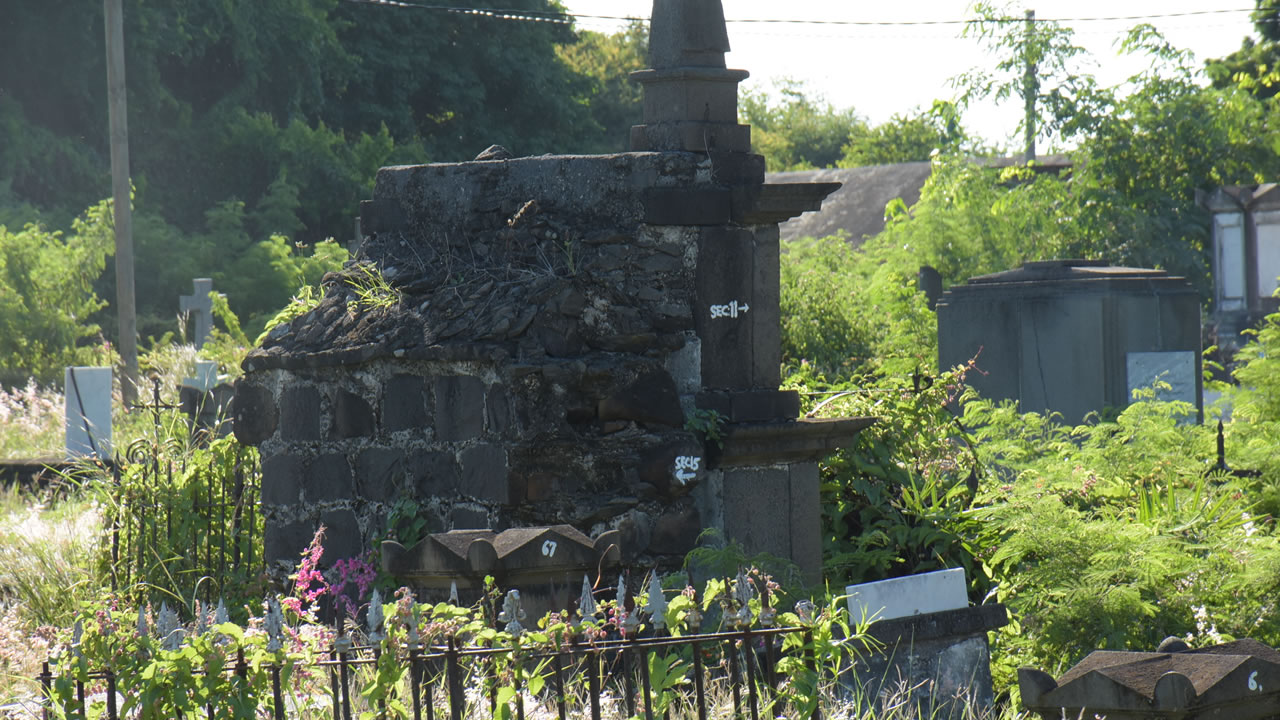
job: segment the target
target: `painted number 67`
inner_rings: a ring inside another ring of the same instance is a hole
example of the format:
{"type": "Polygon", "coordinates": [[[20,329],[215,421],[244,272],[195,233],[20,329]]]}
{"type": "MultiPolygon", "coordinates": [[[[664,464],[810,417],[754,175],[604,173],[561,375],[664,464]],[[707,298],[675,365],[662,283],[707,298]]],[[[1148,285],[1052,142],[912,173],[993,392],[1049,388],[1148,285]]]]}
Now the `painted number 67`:
{"type": "Polygon", "coordinates": [[[1260,692],[1264,689],[1262,687],[1257,681],[1258,671],[1253,671],[1248,678],[1248,690],[1260,692]]]}

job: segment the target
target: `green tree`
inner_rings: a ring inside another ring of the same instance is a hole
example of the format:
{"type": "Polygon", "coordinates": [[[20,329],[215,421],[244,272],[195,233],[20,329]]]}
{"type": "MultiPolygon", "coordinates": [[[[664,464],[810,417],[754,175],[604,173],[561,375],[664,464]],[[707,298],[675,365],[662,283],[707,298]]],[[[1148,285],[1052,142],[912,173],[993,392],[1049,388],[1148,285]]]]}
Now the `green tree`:
{"type": "Polygon", "coordinates": [[[1206,72],[1214,87],[1222,89],[1236,84],[1262,99],[1270,98],[1280,92],[1280,0],[1256,0],[1256,8],[1251,17],[1258,35],[1258,40],[1248,37],[1243,39],[1241,48],[1225,57],[1206,61],[1206,72]]]}
{"type": "Polygon", "coordinates": [[[769,171],[781,171],[836,167],[852,134],[865,128],[865,122],[850,109],[838,110],[820,97],[811,97],[801,82],[783,79],[775,89],[779,97],[772,98],[764,92],[748,90],[740,94],[739,113],[743,122],[752,126],[752,142],[754,151],[765,156],[769,171]]]}
{"type": "Polygon", "coordinates": [[[114,248],[110,222],[111,206],[107,200],[89,209],[74,222],[72,234],[66,235],[31,223],[16,233],[0,225],[0,379],[7,383],[20,382],[23,376],[34,376],[43,383],[59,379],[64,365],[100,363],[109,354],[99,341],[95,348],[92,341],[100,340],[99,329],[90,318],[106,304],[93,293],[93,283],[102,271],[114,248]]]}
{"type": "Polygon", "coordinates": [[[935,153],[958,150],[965,144],[967,137],[961,126],[958,111],[952,103],[936,100],[930,110],[909,115],[895,115],[888,121],[872,128],[855,128],[843,150],[843,157],[839,163],[841,167],[855,167],[929,160],[935,153]]]}
{"type": "Polygon", "coordinates": [[[633,22],[626,30],[610,35],[588,31],[579,31],[577,42],[559,45],[557,55],[572,71],[591,80],[589,93],[583,100],[598,131],[593,138],[584,138],[584,146],[575,151],[609,153],[628,149],[630,127],[642,123],[643,115],[641,86],[629,79],[629,73],[647,67],[648,29],[643,23],[633,22]]]}

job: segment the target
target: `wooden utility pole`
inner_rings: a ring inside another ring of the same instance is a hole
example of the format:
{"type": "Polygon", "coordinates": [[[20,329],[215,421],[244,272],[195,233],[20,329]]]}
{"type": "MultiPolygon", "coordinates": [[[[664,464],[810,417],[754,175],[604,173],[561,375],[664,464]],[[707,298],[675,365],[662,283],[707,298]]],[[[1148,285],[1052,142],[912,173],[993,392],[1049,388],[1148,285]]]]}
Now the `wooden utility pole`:
{"type": "Polygon", "coordinates": [[[1038,94],[1037,69],[1031,52],[1032,44],[1035,33],[1035,10],[1026,10],[1024,47],[1026,67],[1024,77],[1024,86],[1023,90],[1025,119],[1025,163],[1035,162],[1036,156],[1036,146],[1035,141],[1037,133],[1036,99],[1038,94]]]}
{"type": "Polygon", "coordinates": [[[119,350],[124,366],[124,376],[121,381],[123,401],[126,408],[131,407],[137,400],[138,366],[131,204],[123,27],[123,14],[121,0],[104,0],[109,114],[115,238],[115,261],[119,326],[119,350]]]}

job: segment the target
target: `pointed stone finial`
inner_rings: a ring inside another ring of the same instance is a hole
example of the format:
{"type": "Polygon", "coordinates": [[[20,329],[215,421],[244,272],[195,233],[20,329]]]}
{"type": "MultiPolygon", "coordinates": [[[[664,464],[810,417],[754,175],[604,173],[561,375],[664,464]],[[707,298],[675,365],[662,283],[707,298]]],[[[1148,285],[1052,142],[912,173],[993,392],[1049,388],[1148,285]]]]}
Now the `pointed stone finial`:
{"type": "Polygon", "coordinates": [[[283,632],[284,619],[282,609],[277,599],[273,596],[268,596],[267,603],[267,611],[264,620],[264,628],[268,637],[268,642],[266,648],[268,652],[277,652],[283,648],[284,637],[283,632]]]}
{"type": "Polygon", "coordinates": [[[721,0],[655,0],[652,11],[649,44],[650,66],[655,69],[682,67],[726,67],[724,54],[730,50],[723,8],[721,0]]]}
{"type": "Polygon", "coordinates": [[[651,572],[648,583],[646,611],[650,617],[650,622],[654,628],[659,629],[665,628],[668,604],[666,600],[655,568],[651,572]]]}
{"type": "Polygon", "coordinates": [[[593,616],[598,612],[598,605],[594,599],[591,586],[588,577],[584,575],[582,591],[579,600],[579,609],[584,620],[593,616]]]}
{"type": "Polygon", "coordinates": [[[654,0],[650,26],[650,68],[632,73],[631,78],[644,86],[644,124],[632,128],[631,149],[637,151],[750,152],[750,128],[737,122],[737,85],[750,75],[746,71],[726,69],[724,54],[730,49],[721,0],[654,0]]]}
{"type": "Polygon", "coordinates": [[[369,609],[366,617],[368,632],[368,637],[371,643],[376,644],[381,642],[385,637],[382,631],[382,627],[385,619],[381,594],[379,590],[374,589],[370,600],[369,609]]]}
{"type": "Polygon", "coordinates": [[[450,588],[450,592],[448,602],[450,605],[457,606],[459,603],[459,595],[456,581],[451,581],[450,588]]]}

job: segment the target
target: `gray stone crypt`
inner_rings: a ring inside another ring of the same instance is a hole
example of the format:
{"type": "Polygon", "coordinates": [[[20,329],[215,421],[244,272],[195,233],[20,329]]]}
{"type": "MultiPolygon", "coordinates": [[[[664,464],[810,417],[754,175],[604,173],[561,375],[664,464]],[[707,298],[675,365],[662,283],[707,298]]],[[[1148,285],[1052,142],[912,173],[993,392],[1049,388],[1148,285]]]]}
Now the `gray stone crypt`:
{"type": "Polygon", "coordinates": [[[234,399],[235,434],[262,451],[266,555],[280,569],[294,565],[318,524],[327,525],[327,559],[372,549],[395,502],[416,500],[431,532],[570,524],[590,536],[617,529],[623,564],[676,564],[708,527],[718,529],[752,553],[766,552],[795,561],[812,581],[819,579],[821,562],[818,460],[872,422],[868,419],[800,420],[798,394],[780,390],[779,222],[819,206],[836,184],[765,185],[763,157],[750,153],[750,128],[737,123],[737,85],[748,73],[726,68],[727,35],[720,0],[654,0],[649,69],[634,74],[645,90],[644,124],[633,128],[630,152],[612,155],[516,157],[493,147],[474,162],[382,168],[371,199],[361,204],[362,244],[344,271],[326,276],[320,306],[274,331],[246,360],[234,399]],[[686,429],[691,418],[713,428],[709,434],[686,429]]]}

